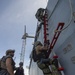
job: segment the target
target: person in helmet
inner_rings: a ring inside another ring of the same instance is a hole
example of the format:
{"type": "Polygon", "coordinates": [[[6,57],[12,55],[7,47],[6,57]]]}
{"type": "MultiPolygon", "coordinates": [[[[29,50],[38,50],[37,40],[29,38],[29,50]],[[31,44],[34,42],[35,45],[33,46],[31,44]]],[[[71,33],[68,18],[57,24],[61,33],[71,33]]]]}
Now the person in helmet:
{"type": "Polygon", "coordinates": [[[16,70],[15,75],[24,75],[23,63],[24,62],[20,62],[19,65],[19,66],[16,70]]]}
{"type": "Polygon", "coordinates": [[[35,49],[37,59],[36,63],[37,61],[37,66],[43,71],[44,75],[51,75],[52,74],[49,68],[49,64],[50,66],[52,64],[52,60],[48,58],[47,57],[48,45],[46,43],[44,47],[43,44],[39,41],[37,41],[34,43],[35,49]]]}
{"type": "Polygon", "coordinates": [[[35,16],[37,20],[38,18],[38,21],[42,22],[43,21],[43,17],[46,9],[43,8],[39,8],[36,13],[35,16]]]}
{"type": "Polygon", "coordinates": [[[15,65],[15,63],[13,59],[15,51],[16,50],[10,49],[9,48],[6,52],[6,56],[3,56],[1,59],[1,66],[0,75],[14,75],[15,65]]]}

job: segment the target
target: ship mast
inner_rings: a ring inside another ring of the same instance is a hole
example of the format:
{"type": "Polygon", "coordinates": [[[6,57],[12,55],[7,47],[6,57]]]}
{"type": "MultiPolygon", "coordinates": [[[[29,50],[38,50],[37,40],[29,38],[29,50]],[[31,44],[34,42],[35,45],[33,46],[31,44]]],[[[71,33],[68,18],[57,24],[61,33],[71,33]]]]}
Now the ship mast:
{"type": "Polygon", "coordinates": [[[33,36],[29,36],[27,32],[26,34],[26,25],[24,28],[24,35],[22,37],[23,41],[22,42],[22,47],[20,57],[20,62],[23,62],[24,65],[24,63],[25,52],[26,44],[26,38],[36,38],[33,36]]]}
{"type": "Polygon", "coordinates": [[[26,35],[26,25],[24,28],[24,35],[23,34],[22,41],[23,39],[22,43],[22,47],[20,57],[20,62],[23,62],[24,65],[24,62],[25,53],[26,43],[26,37],[24,37],[25,33],[26,35]]]}

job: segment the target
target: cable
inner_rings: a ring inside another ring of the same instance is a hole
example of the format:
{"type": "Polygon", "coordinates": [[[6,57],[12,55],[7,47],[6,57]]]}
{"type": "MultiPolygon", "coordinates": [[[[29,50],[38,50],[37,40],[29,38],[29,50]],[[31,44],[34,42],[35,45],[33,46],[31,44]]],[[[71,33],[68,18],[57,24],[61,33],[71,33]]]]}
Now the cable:
{"type": "Polygon", "coordinates": [[[68,23],[66,27],[61,30],[55,30],[55,32],[59,32],[64,30],[70,26],[73,18],[72,12],[73,14],[73,10],[72,7],[73,9],[71,0],[69,0],[70,7],[71,13],[70,21],[68,23]]]}

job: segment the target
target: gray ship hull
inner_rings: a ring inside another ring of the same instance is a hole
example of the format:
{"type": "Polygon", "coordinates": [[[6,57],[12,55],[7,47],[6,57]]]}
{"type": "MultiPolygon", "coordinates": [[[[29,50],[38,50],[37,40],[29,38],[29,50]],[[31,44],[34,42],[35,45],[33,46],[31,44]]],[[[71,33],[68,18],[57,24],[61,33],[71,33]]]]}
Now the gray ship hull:
{"type": "MultiPolygon", "coordinates": [[[[64,27],[63,28],[61,31],[60,35],[57,40],[54,46],[53,51],[57,54],[59,58],[58,57],[59,62],[64,69],[63,71],[63,75],[75,75],[75,70],[74,72],[75,68],[75,0],[49,0],[48,3],[47,7],[48,13],[48,24],[49,34],[48,38],[50,41],[51,42],[55,33],[54,31],[55,31],[59,23],[64,23],[64,27]]],[[[38,68],[35,62],[34,63],[32,59],[31,58],[29,69],[29,74],[32,75],[43,75],[42,71],[38,68]]],[[[43,43],[44,43],[43,40],[44,42],[43,36],[44,38],[43,31],[43,26],[40,31],[39,36],[37,39],[43,43]]],[[[53,52],[52,52],[49,57],[52,58],[53,56],[53,52]]]]}

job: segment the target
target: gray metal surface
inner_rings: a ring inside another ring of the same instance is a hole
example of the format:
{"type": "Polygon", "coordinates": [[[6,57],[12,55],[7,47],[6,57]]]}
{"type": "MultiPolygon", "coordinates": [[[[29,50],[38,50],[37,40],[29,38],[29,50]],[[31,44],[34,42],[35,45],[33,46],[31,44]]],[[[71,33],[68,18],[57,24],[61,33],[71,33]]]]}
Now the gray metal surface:
{"type": "MultiPolygon", "coordinates": [[[[75,0],[49,0],[48,3],[47,7],[49,18],[48,23],[49,27],[48,25],[49,31],[49,40],[52,41],[54,34],[55,29],[57,28],[58,24],[63,22],[64,24],[65,22],[64,28],[61,32],[61,33],[53,49],[53,50],[59,57],[58,59],[60,63],[64,68],[64,75],[75,75],[75,70],[74,72],[75,68],[75,21],[74,23],[75,17],[74,15],[75,11],[75,0]]],[[[42,71],[37,67],[36,62],[35,64],[32,60],[30,68],[30,75],[36,75],[34,74],[39,75],[43,75],[42,71]]],[[[38,40],[40,40],[43,44],[43,26],[42,28],[39,35],[38,40]]],[[[52,53],[50,57],[53,56],[52,53]]]]}

